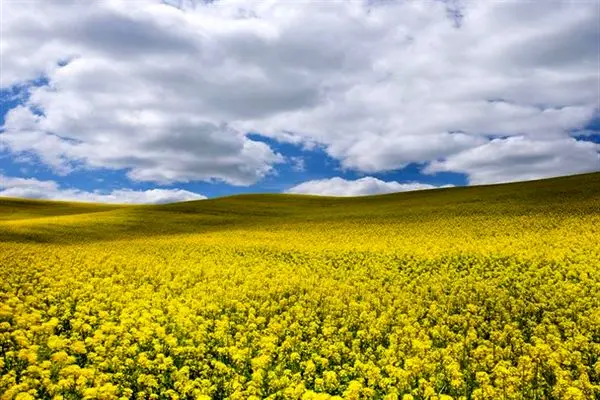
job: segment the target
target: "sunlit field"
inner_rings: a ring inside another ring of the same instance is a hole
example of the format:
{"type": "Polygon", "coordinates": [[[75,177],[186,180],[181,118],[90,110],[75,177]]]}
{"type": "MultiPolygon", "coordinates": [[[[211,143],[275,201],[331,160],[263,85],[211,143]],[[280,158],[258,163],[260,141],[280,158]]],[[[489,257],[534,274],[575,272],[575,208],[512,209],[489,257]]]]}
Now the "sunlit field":
{"type": "Polygon", "coordinates": [[[0,201],[0,391],[2,399],[474,399],[600,399],[600,173],[515,184],[434,190],[358,198],[331,198],[284,195],[250,195],[158,206],[115,206],[4,199],[0,201]]]}

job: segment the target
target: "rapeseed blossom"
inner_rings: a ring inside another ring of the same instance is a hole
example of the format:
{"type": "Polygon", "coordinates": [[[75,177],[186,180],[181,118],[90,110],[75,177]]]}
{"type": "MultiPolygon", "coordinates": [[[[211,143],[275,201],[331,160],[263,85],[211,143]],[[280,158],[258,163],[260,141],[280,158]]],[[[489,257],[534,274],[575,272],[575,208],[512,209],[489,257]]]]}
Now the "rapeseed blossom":
{"type": "MultiPolygon", "coordinates": [[[[354,216],[325,223],[309,219],[197,233],[192,232],[78,240],[67,243],[0,243],[0,399],[359,399],[446,400],[475,399],[599,399],[600,395],[600,208],[588,207],[586,211],[553,209],[545,213],[517,209],[512,214],[496,212],[492,204],[487,212],[411,214],[399,223],[354,216]]],[[[0,230],[29,230],[32,222],[0,223],[0,230]]]]}

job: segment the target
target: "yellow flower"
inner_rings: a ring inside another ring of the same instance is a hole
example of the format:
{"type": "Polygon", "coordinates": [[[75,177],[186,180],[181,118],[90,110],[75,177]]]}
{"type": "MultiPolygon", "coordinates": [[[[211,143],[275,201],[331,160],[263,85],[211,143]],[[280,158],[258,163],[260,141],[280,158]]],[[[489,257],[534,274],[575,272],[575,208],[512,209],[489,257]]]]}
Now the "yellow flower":
{"type": "Polygon", "coordinates": [[[85,354],[87,351],[85,345],[83,341],[74,341],[70,346],[71,350],[77,354],[85,354]]]}

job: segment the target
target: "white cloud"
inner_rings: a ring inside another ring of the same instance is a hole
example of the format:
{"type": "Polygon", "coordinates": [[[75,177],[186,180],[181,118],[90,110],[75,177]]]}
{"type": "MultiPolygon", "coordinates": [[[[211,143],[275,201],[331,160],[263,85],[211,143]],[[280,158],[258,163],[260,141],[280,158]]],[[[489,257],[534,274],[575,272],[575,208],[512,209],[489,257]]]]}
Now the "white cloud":
{"type": "MultiPolygon", "coordinates": [[[[385,181],[372,177],[365,177],[355,180],[347,180],[340,177],[334,177],[329,179],[313,180],[304,182],[289,189],[286,193],[301,194],[306,194],[330,196],[358,196],[400,192],[419,190],[423,190],[439,188],[438,186],[416,182],[401,183],[396,181],[385,181]]],[[[443,187],[450,187],[453,185],[444,185],[443,187]]]]}
{"type": "Polygon", "coordinates": [[[304,158],[297,156],[293,156],[288,158],[292,166],[292,170],[300,172],[305,171],[305,162],[304,158]]]}
{"type": "Polygon", "coordinates": [[[54,200],[77,201],[107,203],[134,204],[154,204],[206,199],[205,196],[185,190],[179,189],[154,189],[139,191],[128,189],[119,189],[106,193],[96,191],[90,192],[77,189],[61,188],[57,182],[50,180],[43,181],[33,178],[22,178],[0,175],[0,197],[13,197],[54,200]]]}
{"type": "MultiPolygon", "coordinates": [[[[257,132],[294,143],[321,146],[344,167],[370,173],[400,168],[411,162],[426,163],[493,146],[489,136],[518,137],[537,143],[567,140],[572,130],[583,127],[599,110],[597,45],[600,27],[596,2],[479,1],[475,2],[417,1],[280,2],[253,0],[221,0],[180,10],[152,0],[135,1],[115,0],[90,2],[42,0],[3,3],[2,43],[3,65],[1,87],[20,84],[45,73],[50,85],[32,88],[29,104],[9,111],[0,143],[14,153],[31,152],[59,172],[67,173],[74,168],[126,168],[133,180],[168,182],[216,179],[236,185],[250,185],[270,173],[284,158],[265,144],[249,139],[244,132],[257,132]],[[459,27],[448,11],[449,3],[463,14],[459,27]],[[61,68],[58,61],[71,60],[61,68]]],[[[562,158],[548,166],[550,176],[570,169],[562,158]]],[[[504,167],[506,176],[516,173],[509,166],[504,167]]]]}
{"type": "MultiPolygon", "coordinates": [[[[244,82],[244,73],[229,75],[220,57],[207,54],[201,49],[203,33],[187,22],[188,16],[174,8],[149,2],[117,2],[70,3],[51,2],[8,2],[3,26],[3,85],[21,82],[43,71],[49,80],[48,86],[32,87],[28,104],[9,110],[0,141],[13,152],[32,152],[58,172],[67,173],[76,167],[126,169],[133,180],[166,183],[179,181],[218,180],[235,185],[250,185],[272,171],[272,166],[284,160],[264,143],[251,140],[227,124],[227,119],[214,113],[219,101],[232,102],[242,94],[239,85],[244,82]],[[60,60],[71,60],[61,68],[55,64],[60,60]],[[219,75],[233,80],[229,85],[219,75]]],[[[252,88],[247,88],[246,99],[236,100],[251,104],[252,88]]],[[[280,89],[274,88],[274,96],[278,96],[280,89]]]]}
{"type": "Polygon", "coordinates": [[[458,30],[446,16],[443,2],[409,2],[384,2],[358,23],[348,23],[340,37],[351,38],[352,45],[344,48],[345,41],[324,42],[323,47],[342,49],[344,54],[361,54],[369,68],[343,69],[343,73],[324,77],[322,98],[319,104],[243,124],[256,129],[256,124],[275,136],[284,129],[326,145],[329,154],[341,161],[344,167],[369,172],[400,168],[411,162],[428,162],[487,144],[490,136],[524,136],[542,141],[568,137],[571,130],[582,128],[599,108],[597,42],[600,27],[596,5],[585,2],[462,2],[463,24],[458,30]]]}
{"type": "Polygon", "coordinates": [[[440,171],[453,171],[467,173],[470,184],[499,183],[522,180],[529,180],[545,178],[558,175],[566,175],[600,170],[600,144],[584,141],[578,141],[572,138],[538,141],[523,137],[512,137],[504,139],[495,139],[485,145],[462,152],[442,161],[434,162],[426,168],[426,172],[433,173],[440,171]]]}

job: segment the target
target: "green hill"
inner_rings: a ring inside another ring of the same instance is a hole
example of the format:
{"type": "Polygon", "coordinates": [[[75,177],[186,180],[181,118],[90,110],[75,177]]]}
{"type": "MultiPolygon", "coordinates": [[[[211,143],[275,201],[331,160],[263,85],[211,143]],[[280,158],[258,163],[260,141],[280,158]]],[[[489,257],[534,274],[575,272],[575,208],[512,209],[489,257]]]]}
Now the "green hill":
{"type": "Polygon", "coordinates": [[[205,200],[159,205],[132,206],[0,198],[0,241],[35,242],[72,242],[115,239],[191,233],[212,232],[235,229],[249,229],[266,230],[301,225],[310,229],[325,224],[342,224],[354,221],[361,221],[366,224],[384,224],[439,223],[462,217],[473,218],[477,216],[488,218],[533,215],[554,215],[558,218],[571,214],[598,214],[600,209],[600,173],[578,175],[534,181],[495,185],[450,188],[350,198],[279,194],[263,194],[241,195],[205,200]]]}

